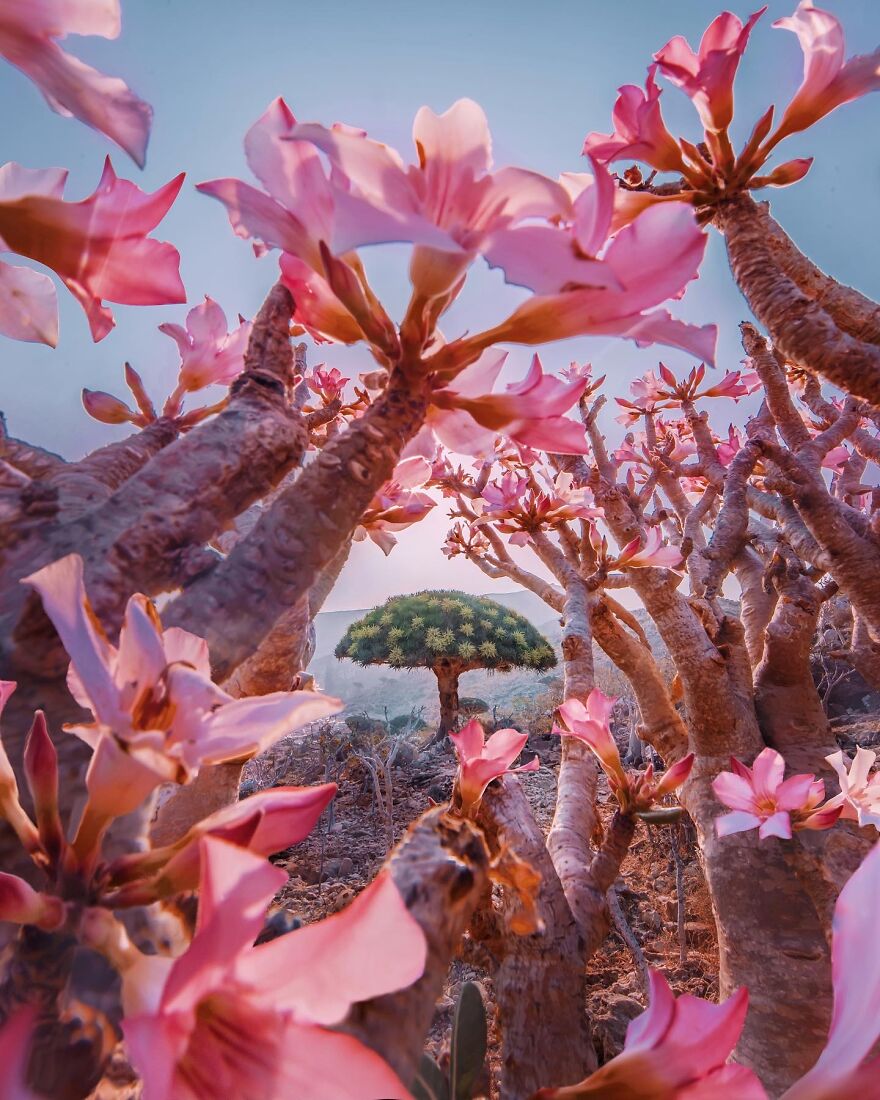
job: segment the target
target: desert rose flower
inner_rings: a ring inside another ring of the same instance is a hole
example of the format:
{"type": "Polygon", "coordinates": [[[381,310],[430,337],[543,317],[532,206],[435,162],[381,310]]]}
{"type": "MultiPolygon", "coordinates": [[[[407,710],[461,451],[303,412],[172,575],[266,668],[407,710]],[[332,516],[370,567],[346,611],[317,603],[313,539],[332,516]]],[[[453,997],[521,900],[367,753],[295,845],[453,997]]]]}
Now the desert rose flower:
{"type": "Polygon", "coordinates": [[[872,825],[880,830],[880,772],[870,773],[877,755],[874,751],[858,747],[850,765],[841,750],[825,758],[838,774],[841,790],[840,794],[830,799],[828,805],[841,805],[841,817],[846,820],[857,820],[860,826],[872,825]]]}
{"type": "Polygon", "coordinates": [[[604,164],[623,159],[640,161],[662,171],[682,171],[684,164],[679,146],[667,129],[663,120],[659,101],[662,94],[655,81],[656,64],[649,67],[644,90],[634,85],[625,85],[620,88],[612,113],[613,132],[609,134],[590,132],[584,142],[583,153],[591,155],[604,164]]]}
{"type": "Polygon", "coordinates": [[[493,455],[497,433],[502,433],[517,443],[540,450],[550,450],[560,453],[585,454],[588,448],[584,426],[562,415],[575,405],[588,384],[587,379],[579,378],[567,383],[544,373],[539,357],[535,355],[525,378],[519,383],[507,385],[502,393],[491,393],[508,355],[493,349],[486,352],[471,366],[464,369],[447,385],[434,391],[425,424],[451,451],[477,455],[493,455]]]}
{"type": "Polygon", "coordinates": [[[167,322],[159,326],[159,331],[171,337],[177,345],[181,358],[177,387],[166,403],[164,415],[177,415],[180,401],[186,392],[194,392],[213,384],[228,385],[242,372],[252,324],[239,317],[239,326],[233,331],[228,331],[225,313],[215,301],[206,295],[205,301],[188,312],[184,326],[167,322]]]}
{"type": "Polygon", "coordinates": [[[497,730],[486,740],[483,727],[476,719],[472,719],[457,733],[450,733],[459,762],[458,789],[462,814],[472,815],[478,807],[487,786],[494,780],[507,773],[537,771],[540,765],[537,755],[527,763],[516,768],[511,766],[525,746],[528,736],[513,729],[497,730]]]}
{"type": "Polygon", "coordinates": [[[762,8],[751,16],[745,26],[738,17],[728,12],[722,13],[706,28],[697,53],[681,35],[673,38],[653,56],[664,75],[684,90],[692,100],[706,129],[717,132],[726,130],[733,118],[733,84],[737,69],[754,25],[767,8],[762,8]]]}
{"type": "Polygon", "coordinates": [[[27,1086],[25,1081],[31,1038],[37,1012],[34,1006],[26,1006],[19,1009],[9,1016],[5,1023],[0,1026],[0,1064],[3,1068],[0,1083],[0,1100],[40,1100],[27,1086]]]}
{"type": "Polygon", "coordinates": [[[395,532],[401,531],[420,521],[437,505],[428,494],[416,491],[429,481],[432,475],[432,464],[420,456],[413,456],[398,463],[390,480],[379,490],[362,516],[353,536],[357,542],[368,537],[380,547],[387,556],[396,544],[395,532]]]}
{"type": "Polygon", "coordinates": [[[743,1028],[748,1005],[748,991],[740,989],[719,1006],[688,994],[675,997],[664,977],[658,971],[649,971],[650,999],[648,1009],[628,1025],[623,1051],[580,1084],[561,1088],[545,1088],[536,1093],[532,1100],[630,1100],[674,1100],[687,1097],[716,1100],[766,1100],[766,1093],[755,1075],[746,1067],[726,1064],[743,1028]]]}
{"type": "MultiPolygon", "coordinates": [[[[117,177],[108,158],[96,190],[88,199],[73,203],[62,198],[67,172],[61,169],[29,170],[11,162],[0,168],[0,247],[43,264],[58,275],[84,309],[95,342],[105,337],[114,326],[113,315],[102,301],[134,305],[157,305],[186,301],[186,294],[179,275],[180,256],[175,248],[148,236],[170,209],[185,179],[183,173],[152,194],[141,191],[135,184],[117,177]]],[[[48,323],[48,288],[43,283],[21,286],[37,291],[37,300],[24,306],[33,312],[47,343],[54,344],[58,326],[48,323]]],[[[21,302],[10,312],[9,292],[0,287],[0,330],[12,335],[21,322],[21,302]]],[[[39,339],[36,328],[30,339],[39,339]]]]}
{"type": "Polygon", "coordinates": [[[380,1057],[351,1037],[327,1029],[343,1020],[353,1003],[402,989],[422,976],[426,955],[425,939],[387,872],[382,874],[343,912],[260,946],[252,946],[263,925],[266,907],[287,874],[244,850],[207,837],[202,841],[198,926],[188,951],[173,960],[131,952],[115,960],[123,971],[124,1031],[128,1052],[143,1079],[147,1100],[215,1100],[218,1094],[279,1100],[298,1095],[315,1100],[362,1100],[363,1096],[406,1097],[407,1089],[380,1057]]]}
{"type": "Polygon", "coordinates": [[[867,93],[880,89],[880,50],[845,60],[845,42],[842,26],[832,14],[815,6],[808,0],[801,0],[794,14],[775,21],[774,27],[791,31],[797,35],[804,55],[804,74],[802,84],[787,107],[777,130],[767,142],[771,148],[788,135],[806,129],[838,107],[867,93]]]}
{"type": "Polygon", "coordinates": [[[616,561],[617,567],[638,568],[669,568],[674,569],[682,564],[682,554],[677,548],[663,544],[662,535],[659,528],[655,526],[649,528],[646,537],[639,536],[623,547],[616,561]]]}
{"type": "Polygon", "coordinates": [[[143,168],[152,117],[151,107],[135,96],[121,79],[105,75],[62,50],[55,41],[70,35],[93,35],[112,40],[119,36],[121,25],[119,0],[67,0],[63,3],[3,1],[0,5],[0,54],[29,77],[41,91],[52,109],[62,115],[74,116],[104,134],[128,152],[139,166],[143,168]]]}
{"type": "Polygon", "coordinates": [[[689,754],[667,769],[659,779],[655,777],[652,764],[643,772],[628,772],[624,767],[610,728],[610,716],[616,699],[605,695],[597,689],[592,689],[585,704],[576,698],[567,699],[557,710],[563,726],[554,725],[552,732],[560,736],[571,736],[587,745],[597,758],[608,779],[610,787],[624,813],[645,813],[664,797],[679,788],[689,776],[694,760],[694,754],[689,754]]]}
{"type": "Polygon", "coordinates": [[[731,757],[731,772],[720,772],[711,785],[716,797],[733,811],[716,819],[716,830],[720,837],[757,828],[761,839],[774,836],[790,840],[793,829],[829,829],[841,815],[841,807],[828,802],[820,806],[824,795],[824,783],[810,774],[799,774],[784,780],[785,759],[775,750],[768,747],[759,752],[751,768],[731,757]]]}
{"type": "Polygon", "coordinates": [[[90,606],[84,585],[82,559],[73,554],[24,579],[37,591],[71,659],[68,686],[79,704],[93,713],[92,724],[65,727],[91,745],[94,752],[87,779],[91,801],[115,815],[134,809],[154,786],[165,780],[185,781],[203,765],[250,757],[304,724],[340,710],[339,701],[314,692],[281,692],[236,700],[211,682],[207,646],[204,640],[176,627],[165,631],[151,602],[140,594],[129,599],[117,647],[106,639],[90,606]]]}

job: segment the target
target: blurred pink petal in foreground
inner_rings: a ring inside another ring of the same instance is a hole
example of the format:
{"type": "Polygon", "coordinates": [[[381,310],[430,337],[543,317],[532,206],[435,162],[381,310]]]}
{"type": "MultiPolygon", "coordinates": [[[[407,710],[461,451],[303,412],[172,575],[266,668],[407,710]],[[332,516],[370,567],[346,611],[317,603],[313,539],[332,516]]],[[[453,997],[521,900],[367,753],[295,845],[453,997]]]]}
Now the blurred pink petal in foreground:
{"type": "Polygon", "coordinates": [[[658,971],[650,971],[650,1000],[648,1009],[629,1024],[623,1051],[580,1084],[561,1088],[545,1088],[536,1093],[533,1100],[621,1100],[625,1097],[642,1100],[685,1100],[766,1100],[765,1091],[750,1069],[745,1067],[725,1064],[741,1033],[747,1012],[748,996],[746,989],[740,989],[719,1006],[688,994],[675,997],[665,978],[658,971]]]}
{"type": "Polygon", "coordinates": [[[123,976],[126,1013],[123,1028],[130,1057],[143,1078],[149,1100],[216,1100],[220,1081],[224,1096],[256,1096],[271,1100],[303,1095],[313,1100],[361,1100],[364,1096],[407,1097],[408,1091],[381,1058],[352,1038],[324,1029],[341,1021],[354,1003],[407,987],[423,974],[426,956],[425,936],[408,911],[389,873],[383,873],[344,911],[258,947],[252,946],[263,925],[266,906],[287,877],[285,872],[224,841],[207,838],[201,842],[200,905],[196,933],[188,950],[174,961],[145,956],[123,976]]]}
{"type": "Polygon", "coordinates": [[[25,1081],[31,1037],[37,1012],[35,1007],[29,1006],[20,1008],[12,1014],[0,1028],[0,1100],[38,1100],[37,1096],[26,1086],[25,1081]]]}
{"type": "MultiPolygon", "coordinates": [[[[11,162],[0,168],[0,248],[42,263],[56,273],[83,307],[95,342],[108,335],[116,322],[103,300],[132,305],[158,305],[186,301],[186,294],[179,273],[180,257],[175,247],[147,236],[169,211],[185,179],[183,173],[152,194],[141,191],[133,182],[118,179],[108,157],[96,191],[87,199],[73,203],[62,199],[67,172],[61,169],[31,170],[11,162]]],[[[53,344],[57,338],[57,323],[46,283],[18,275],[19,289],[29,296],[11,307],[0,280],[0,331],[13,336],[17,327],[31,334],[25,338],[53,344]]]]}
{"type": "Polygon", "coordinates": [[[109,39],[116,39],[120,32],[121,18],[118,0],[14,0],[3,0],[0,4],[0,54],[24,73],[39,87],[52,109],[63,115],[72,116],[104,134],[124,149],[140,167],[144,166],[152,116],[151,107],[133,94],[122,79],[105,75],[62,50],[55,40],[70,35],[94,35],[109,39]]]}

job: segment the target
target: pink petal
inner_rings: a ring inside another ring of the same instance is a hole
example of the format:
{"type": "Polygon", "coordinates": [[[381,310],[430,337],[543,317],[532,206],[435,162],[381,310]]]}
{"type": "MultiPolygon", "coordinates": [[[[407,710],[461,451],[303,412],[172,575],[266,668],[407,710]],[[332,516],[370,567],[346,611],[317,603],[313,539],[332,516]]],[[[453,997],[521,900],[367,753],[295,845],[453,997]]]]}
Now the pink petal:
{"type": "Polygon", "coordinates": [[[86,775],[86,783],[90,807],[99,814],[108,818],[125,815],[137,809],[160,784],[174,779],[176,769],[158,754],[139,754],[125,751],[111,735],[98,736],[86,775]]]}
{"type": "Polygon", "coordinates": [[[832,949],[832,975],[834,990],[834,1006],[828,1041],[816,1064],[786,1095],[786,1100],[806,1100],[818,1096],[870,1096],[871,1092],[851,1091],[849,1077],[871,1050],[880,1035],[880,954],[876,949],[876,903],[880,893],[880,843],[875,845],[841,891],[835,908],[832,949]]]}
{"type": "Polygon", "coordinates": [[[485,736],[482,725],[474,718],[469,721],[458,733],[449,733],[450,738],[455,746],[459,759],[462,763],[466,763],[473,759],[480,757],[483,753],[485,736]]]}
{"type": "Polygon", "coordinates": [[[37,1013],[36,1006],[28,1005],[19,1008],[9,1015],[6,1021],[0,1028],[0,1064],[3,1068],[3,1079],[0,1083],[0,1097],[4,1100],[38,1100],[37,1096],[26,1086],[25,1079],[32,1035],[37,1013]]]}
{"type": "Polygon", "coordinates": [[[423,974],[426,957],[426,940],[420,927],[410,914],[389,872],[382,872],[344,911],[300,929],[296,933],[262,945],[238,961],[238,975],[252,985],[260,998],[280,1011],[290,1010],[302,1022],[333,1024],[343,1019],[352,1004],[409,986],[423,974]]]}
{"type": "Polygon", "coordinates": [[[759,836],[762,840],[772,836],[778,837],[782,839],[791,839],[791,820],[787,811],[778,811],[766,819],[761,825],[759,829],[759,836]]]}
{"type": "Polygon", "coordinates": [[[277,740],[309,723],[339,712],[344,707],[340,700],[312,691],[273,692],[266,695],[235,700],[219,708],[205,721],[203,742],[195,749],[201,764],[211,764],[254,754],[262,751],[277,740]]]}
{"type": "MultiPolygon", "coordinates": [[[[810,774],[794,775],[781,783],[776,790],[776,803],[779,810],[794,811],[803,808],[813,792],[813,786],[816,778],[810,774]]],[[[824,785],[821,793],[824,794],[824,785]]]]}
{"type": "Polygon", "coordinates": [[[54,40],[70,33],[114,37],[119,33],[118,4],[85,4],[80,1],[58,5],[35,4],[13,5],[3,12],[3,25],[0,31],[0,53],[29,77],[40,89],[53,109],[62,115],[73,116],[112,139],[130,154],[139,166],[143,168],[152,117],[151,107],[134,95],[122,80],[101,73],[60,49],[54,40]]]}
{"type": "Polygon", "coordinates": [[[722,772],[712,781],[712,788],[716,798],[725,805],[733,809],[752,814],[755,812],[755,793],[750,780],[731,772],[722,772]]]}
{"type": "Polygon", "coordinates": [[[623,286],[613,270],[601,260],[581,258],[574,250],[575,241],[567,230],[547,225],[529,225],[497,229],[488,239],[483,253],[490,267],[502,269],[508,284],[526,287],[538,294],[553,294],[577,287],[596,289],[609,288],[617,290],[623,286]]]}
{"type": "Polygon", "coordinates": [[[310,1100],[361,1100],[365,1097],[403,1098],[409,1095],[408,1090],[390,1067],[373,1051],[350,1036],[316,1027],[290,1024],[285,1032],[282,1047],[284,1063],[279,1072],[279,1094],[288,1097],[306,1097],[310,1100]]]}
{"type": "Polygon", "coordinates": [[[78,555],[72,554],[24,578],[23,582],[36,589],[42,600],[45,612],[51,620],[75,668],[91,707],[99,721],[111,727],[120,719],[119,695],[111,671],[112,650],[89,604],[84,585],[82,560],[78,555]]]}
{"type": "Polygon", "coordinates": [[[43,343],[55,348],[58,341],[58,312],[55,288],[49,277],[25,267],[19,267],[0,262],[0,333],[10,338],[22,341],[43,343]]]}
{"type": "Polygon", "coordinates": [[[762,823],[762,819],[753,813],[738,811],[717,817],[715,824],[718,837],[722,837],[760,827],[762,823]]]}
{"type": "Polygon", "coordinates": [[[483,755],[489,761],[503,766],[502,770],[506,770],[513,762],[520,753],[528,740],[528,735],[513,729],[503,729],[495,732],[486,740],[483,755]]]}
{"type": "Polygon", "coordinates": [[[752,765],[752,784],[757,798],[774,796],[783,779],[785,763],[781,755],[775,750],[769,747],[762,750],[755,759],[752,765]]]}

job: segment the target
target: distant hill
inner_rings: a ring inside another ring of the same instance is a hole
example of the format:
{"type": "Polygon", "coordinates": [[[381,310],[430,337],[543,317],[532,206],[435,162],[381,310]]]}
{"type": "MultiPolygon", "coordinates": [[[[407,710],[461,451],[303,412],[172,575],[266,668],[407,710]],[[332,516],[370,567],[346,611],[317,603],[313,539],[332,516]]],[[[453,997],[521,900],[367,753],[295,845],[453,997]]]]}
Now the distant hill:
{"type": "MultiPolygon", "coordinates": [[[[316,652],[309,668],[323,690],[342,699],[349,713],[365,712],[381,718],[387,708],[389,717],[408,712],[411,707],[424,706],[426,719],[431,722],[437,718],[439,710],[435,675],[426,669],[396,670],[386,666],[363,667],[346,660],[337,660],[334,655],[336,645],[350,625],[370,610],[364,609],[320,613],[316,619],[316,652]]],[[[488,597],[528,618],[552,642],[560,660],[560,666],[545,673],[523,670],[501,673],[476,670],[462,674],[460,688],[461,696],[476,696],[502,709],[516,696],[535,696],[547,690],[548,685],[562,676],[560,644],[562,633],[559,616],[532,592],[521,590],[505,593],[487,592],[488,597]]],[[[606,690],[623,691],[620,674],[610,664],[599,649],[595,647],[597,676],[606,690]]],[[[642,608],[633,611],[658,659],[666,658],[667,651],[653,623],[642,608]]],[[[738,603],[722,599],[722,607],[734,614],[738,613],[738,603]]]]}

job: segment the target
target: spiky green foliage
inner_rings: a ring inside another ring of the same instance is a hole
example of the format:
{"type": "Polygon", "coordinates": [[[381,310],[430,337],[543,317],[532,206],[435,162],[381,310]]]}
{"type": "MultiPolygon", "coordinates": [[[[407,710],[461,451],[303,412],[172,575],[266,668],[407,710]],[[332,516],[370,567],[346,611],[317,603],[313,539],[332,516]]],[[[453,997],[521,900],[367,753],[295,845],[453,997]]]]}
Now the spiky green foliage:
{"type": "Polygon", "coordinates": [[[394,597],[350,626],[336,648],[336,658],[349,658],[360,664],[388,664],[400,668],[432,667],[440,660],[460,661],[462,665],[502,670],[518,667],[546,670],[556,665],[556,656],[549,642],[527,619],[487,598],[446,590],[394,597]]]}

